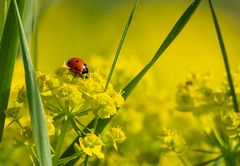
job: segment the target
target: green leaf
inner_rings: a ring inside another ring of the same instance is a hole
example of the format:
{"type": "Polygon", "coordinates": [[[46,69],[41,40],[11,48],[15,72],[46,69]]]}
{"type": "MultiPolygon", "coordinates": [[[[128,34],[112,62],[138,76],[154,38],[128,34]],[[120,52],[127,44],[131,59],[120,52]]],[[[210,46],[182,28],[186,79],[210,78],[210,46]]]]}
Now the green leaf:
{"type": "Polygon", "coordinates": [[[119,56],[120,52],[126,36],[130,25],[135,11],[138,1],[139,0],[135,0],[135,2],[130,15],[126,25],[120,41],[118,47],[118,48],[115,55],[110,71],[108,76],[104,91],[106,91],[108,87],[110,81],[115,67],[119,56]]]}
{"type": "MultiPolygon", "coordinates": [[[[14,10],[14,5],[12,1],[11,1],[6,20],[1,40],[0,47],[0,92],[1,96],[0,105],[0,142],[1,142],[3,134],[5,120],[5,116],[4,112],[7,108],[10,91],[14,67],[18,49],[19,41],[18,31],[17,27],[16,16],[14,10]]],[[[21,15],[22,15],[24,10],[25,0],[18,0],[19,8],[21,15]]]]}
{"type": "Polygon", "coordinates": [[[164,41],[160,47],[157,51],[152,59],[136,76],[127,84],[123,90],[123,96],[125,99],[131,94],[132,90],[136,87],[139,82],[152,66],[158,59],[162,54],[174,40],[182,30],[185,26],[191,17],[201,1],[202,0],[194,0],[190,5],[185,11],[169,33],[164,41]]]}
{"type": "Polygon", "coordinates": [[[231,75],[230,67],[229,65],[228,58],[224,43],[222,35],[218,22],[213,6],[211,0],[208,0],[210,8],[214,23],[218,39],[220,47],[222,54],[225,67],[225,68],[227,75],[228,82],[230,89],[230,93],[232,97],[233,106],[235,111],[235,112],[239,112],[239,107],[236,94],[234,87],[233,81],[231,75]]]}
{"type": "Polygon", "coordinates": [[[32,128],[36,145],[37,152],[39,159],[40,165],[47,166],[51,166],[52,164],[50,148],[49,140],[46,122],[45,119],[44,111],[40,95],[35,77],[35,73],[30,56],[29,50],[22,23],[19,12],[18,7],[16,0],[13,0],[15,9],[15,12],[17,16],[17,20],[18,24],[20,38],[22,51],[22,55],[24,64],[25,74],[25,79],[28,98],[29,107],[31,118],[32,128]]]}

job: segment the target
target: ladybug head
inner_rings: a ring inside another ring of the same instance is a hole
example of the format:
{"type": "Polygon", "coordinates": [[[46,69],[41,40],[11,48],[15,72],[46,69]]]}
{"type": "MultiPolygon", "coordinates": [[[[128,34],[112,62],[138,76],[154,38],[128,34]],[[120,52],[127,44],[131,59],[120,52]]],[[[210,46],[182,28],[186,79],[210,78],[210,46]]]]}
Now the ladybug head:
{"type": "Polygon", "coordinates": [[[83,67],[82,74],[87,74],[88,72],[88,68],[86,64],[84,64],[83,67]]]}

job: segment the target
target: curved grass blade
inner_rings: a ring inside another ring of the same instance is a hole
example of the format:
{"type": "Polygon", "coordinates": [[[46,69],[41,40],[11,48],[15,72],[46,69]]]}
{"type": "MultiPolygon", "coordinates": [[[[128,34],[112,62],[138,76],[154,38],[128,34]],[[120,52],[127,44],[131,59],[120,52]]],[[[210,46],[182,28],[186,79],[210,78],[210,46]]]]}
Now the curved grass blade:
{"type": "MultiPolygon", "coordinates": [[[[181,31],[188,21],[198,6],[201,0],[196,0],[188,7],[172,29],[163,43],[160,47],[156,54],[154,56],[151,62],[134,78],[124,89],[125,93],[124,92],[123,96],[126,100],[127,98],[133,89],[145,74],[151,67],[153,65],[163,52],[171,43],[181,31]]],[[[97,127],[95,131],[96,134],[98,134],[102,132],[104,128],[108,125],[112,118],[112,117],[108,119],[99,119],[97,127]]],[[[64,153],[62,156],[62,157],[66,157],[71,155],[74,154],[74,144],[77,143],[79,138],[76,138],[73,142],[64,153]]],[[[87,128],[91,128],[95,125],[94,124],[95,119],[93,119],[88,125],[85,129],[85,132],[87,128]]],[[[74,164],[77,160],[77,159],[71,161],[70,165],[74,165],[74,164]]]]}
{"type": "Polygon", "coordinates": [[[25,74],[25,79],[27,91],[29,107],[31,118],[32,128],[36,145],[37,153],[39,158],[40,164],[41,165],[48,166],[52,166],[50,147],[48,134],[44,113],[43,107],[40,95],[35,77],[35,72],[32,64],[28,47],[23,27],[18,9],[17,3],[16,0],[13,0],[15,9],[15,12],[17,16],[17,20],[18,24],[20,38],[22,51],[22,55],[24,64],[25,74]]]}
{"type": "Polygon", "coordinates": [[[239,107],[235,90],[233,82],[231,75],[230,67],[229,64],[227,54],[224,43],[220,28],[218,22],[213,6],[211,0],[208,0],[211,12],[215,27],[219,43],[222,54],[225,67],[225,68],[227,75],[228,83],[230,88],[230,92],[232,97],[232,99],[234,110],[235,112],[239,112],[239,107]]]}
{"type": "MultiPolygon", "coordinates": [[[[11,1],[8,12],[3,32],[0,45],[0,92],[1,96],[0,105],[0,142],[1,142],[3,134],[5,120],[5,116],[4,111],[7,109],[9,96],[10,92],[13,73],[16,58],[18,49],[19,41],[18,31],[17,26],[16,16],[14,10],[14,5],[12,1],[11,1]]],[[[25,4],[25,0],[18,0],[19,8],[21,15],[23,14],[25,4]]]]}
{"type": "Polygon", "coordinates": [[[182,30],[190,19],[194,12],[197,8],[201,0],[194,0],[190,5],[185,11],[177,22],[172,29],[160,47],[157,51],[152,59],[132,80],[127,84],[123,90],[123,95],[122,95],[125,99],[131,94],[132,90],[136,87],[139,82],[152,66],[158,59],[162,54],[174,40],[182,30]]]}
{"type": "Polygon", "coordinates": [[[108,76],[104,91],[106,91],[108,87],[110,81],[115,67],[119,56],[120,52],[126,36],[130,25],[134,14],[135,12],[136,7],[138,3],[138,0],[135,0],[135,2],[130,15],[126,25],[120,41],[118,47],[118,48],[115,55],[110,71],[108,76]]]}

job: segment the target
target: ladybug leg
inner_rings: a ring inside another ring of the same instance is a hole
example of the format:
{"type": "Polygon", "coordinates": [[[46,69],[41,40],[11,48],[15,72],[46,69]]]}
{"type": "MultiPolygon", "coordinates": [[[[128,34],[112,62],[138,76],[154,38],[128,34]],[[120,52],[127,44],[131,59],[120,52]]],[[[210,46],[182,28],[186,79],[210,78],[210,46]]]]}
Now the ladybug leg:
{"type": "Polygon", "coordinates": [[[85,79],[89,78],[88,74],[80,74],[81,78],[85,79]]]}

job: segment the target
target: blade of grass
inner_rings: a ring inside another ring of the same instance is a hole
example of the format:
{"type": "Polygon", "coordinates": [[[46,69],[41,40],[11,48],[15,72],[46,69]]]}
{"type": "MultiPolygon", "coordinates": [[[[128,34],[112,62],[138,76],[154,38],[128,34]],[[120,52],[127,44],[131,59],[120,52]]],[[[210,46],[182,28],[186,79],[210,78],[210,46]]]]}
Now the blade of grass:
{"type": "Polygon", "coordinates": [[[115,55],[110,71],[108,76],[104,91],[106,91],[108,87],[110,81],[114,70],[119,56],[120,52],[124,42],[126,36],[130,25],[134,14],[135,12],[136,7],[138,3],[138,0],[135,0],[135,2],[130,15],[126,25],[120,41],[118,47],[118,48],[115,55]]]}
{"type": "Polygon", "coordinates": [[[40,165],[48,166],[52,166],[50,147],[48,133],[45,119],[44,115],[44,111],[40,95],[35,77],[35,73],[31,60],[28,46],[23,27],[16,0],[13,0],[15,9],[15,12],[17,16],[17,20],[18,24],[20,38],[22,51],[22,55],[24,64],[25,74],[25,79],[27,91],[29,107],[31,118],[32,128],[36,145],[37,152],[39,159],[40,165]]]}
{"type": "Polygon", "coordinates": [[[0,15],[0,39],[1,41],[2,34],[4,27],[4,23],[5,25],[6,18],[8,11],[9,4],[8,0],[0,0],[0,12],[1,10],[0,15]]]}
{"type": "MultiPolygon", "coordinates": [[[[167,48],[180,32],[186,24],[194,12],[201,1],[202,0],[196,0],[192,3],[191,3],[189,7],[188,7],[172,29],[163,43],[160,47],[156,54],[154,56],[152,60],[136,77],[124,88],[125,92],[125,96],[123,96],[126,100],[127,98],[133,89],[145,74],[151,67],[160,56],[163,51],[167,48]]],[[[102,132],[103,130],[107,125],[111,121],[112,117],[108,119],[99,119],[97,127],[95,133],[98,134],[102,132]]],[[[79,138],[76,138],[73,142],[64,153],[62,156],[62,157],[66,157],[71,155],[74,154],[74,144],[77,143],[79,138]]],[[[94,125],[95,119],[94,119],[88,124],[87,128],[92,128],[94,125]]],[[[77,161],[77,158],[76,160],[72,160],[70,165],[77,161]]],[[[84,131],[88,132],[86,129],[84,131]]]]}
{"type": "MultiPolygon", "coordinates": [[[[18,49],[19,41],[18,31],[17,26],[16,16],[14,10],[14,5],[12,1],[11,3],[8,12],[3,32],[0,45],[0,92],[1,96],[0,105],[0,142],[1,142],[3,134],[4,127],[5,121],[5,116],[4,112],[7,108],[10,91],[14,67],[18,49]]],[[[25,4],[25,0],[18,0],[19,8],[21,15],[23,14],[25,4]]]]}
{"type": "Polygon", "coordinates": [[[236,94],[233,82],[231,75],[230,66],[228,60],[227,54],[224,43],[222,35],[218,22],[213,6],[211,0],[208,0],[212,16],[215,27],[215,28],[217,35],[220,47],[222,54],[225,67],[225,68],[227,75],[228,82],[230,89],[230,93],[232,97],[232,99],[234,110],[235,112],[239,112],[239,107],[236,94]]]}
{"type": "Polygon", "coordinates": [[[152,66],[158,59],[162,54],[174,40],[182,30],[190,19],[194,12],[197,8],[201,0],[194,0],[190,5],[185,11],[177,22],[172,29],[165,39],[160,47],[157,51],[152,59],[136,76],[127,84],[123,90],[123,95],[122,95],[125,99],[131,94],[132,90],[136,87],[139,82],[152,66]]]}
{"type": "Polygon", "coordinates": [[[31,12],[33,12],[32,25],[32,43],[33,47],[32,48],[33,64],[35,68],[36,69],[37,69],[38,61],[38,0],[34,0],[33,3],[33,8],[32,6],[33,11],[31,12]]]}

